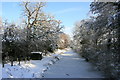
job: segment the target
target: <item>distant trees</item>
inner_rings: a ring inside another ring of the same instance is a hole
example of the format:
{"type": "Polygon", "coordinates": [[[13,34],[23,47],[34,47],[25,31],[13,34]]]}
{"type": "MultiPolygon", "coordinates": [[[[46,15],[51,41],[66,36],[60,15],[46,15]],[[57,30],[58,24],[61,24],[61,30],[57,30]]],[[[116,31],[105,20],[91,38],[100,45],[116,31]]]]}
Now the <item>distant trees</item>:
{"type": "Polygon", "coordinates": [[[5,21],[3,25],[4,27],[4,33],[2,41],[3,50],[2,48],[3,55],[2,57],[4,64],[6,60],[10,60],[11,61],[11,65],[13,65],[13,61],[19,61],[19,65],[21,60],[29,60],[30,58],[31,52],[35,51],[39,51],[43,52],[47,54],[47,52],[52,52],[56,49],[58,48],[57,45],[59,43],[57,43],[59,35],[58,34],[60,33],[63,26],[61,25],[61,21],[59,20],[57,20],[52,16],[42,11],[44,9],[42,9],[45,5],[46,4],[42,2],[38,3],[40,2],[31,3],[33,2],[25,2],[21,4],[22,9],[23,7],[24,22],[24,26],[21,25],[17,26],[14,24],[9,23],[5,21]]]}
{"type": "Polygon", "coordinates": [[[58,46],[59,49],[63,49],[66,48],[70,46],[70,39],[69,35],[68,35],[64,33],[59,33],[58,46]]]}
{"type": "Polygon", "coordinates": [[[90,10],[94,15],[95,16],[91,16],[90,19],[83,20],[79,22],[76,23],[74,33],[74,39],[73,43],[74,43],[73,49],[78,52],[84,57],[86,58],[86,60],[91,62],[100,70],[106,73],[107,76],[114,78],[120,78],[119,73],[120,75],[120,61],[119,63],[120,55],[119,53],[120,49],[120,37],[119,39],[120,33],[120,23],[119,25],[120,17],[120,8],[118,7],[120,4],[120,2],[92,2],[90,6],[91,7],[90,10]]]}

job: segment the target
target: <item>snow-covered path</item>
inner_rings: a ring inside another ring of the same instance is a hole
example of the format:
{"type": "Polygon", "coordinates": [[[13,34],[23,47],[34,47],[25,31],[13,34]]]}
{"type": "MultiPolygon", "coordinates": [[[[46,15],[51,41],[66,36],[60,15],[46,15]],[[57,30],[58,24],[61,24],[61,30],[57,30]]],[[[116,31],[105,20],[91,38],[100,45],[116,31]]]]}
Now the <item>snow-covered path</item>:
{"type": "Polygon", "coordinates": [[[53,65],[50,66],[50,70],[49,68],[44,74],[44,78],[103,78],[103,77],[102,73],[99,72],[94,69],[92,65],[88,62],[84,61],[86,60],[80,57],[79,56],[79,55],[71,50],[68,50],[68,51],[62,54],[61,53],[61,57],[60,55],[61,59],[53,65]]]}

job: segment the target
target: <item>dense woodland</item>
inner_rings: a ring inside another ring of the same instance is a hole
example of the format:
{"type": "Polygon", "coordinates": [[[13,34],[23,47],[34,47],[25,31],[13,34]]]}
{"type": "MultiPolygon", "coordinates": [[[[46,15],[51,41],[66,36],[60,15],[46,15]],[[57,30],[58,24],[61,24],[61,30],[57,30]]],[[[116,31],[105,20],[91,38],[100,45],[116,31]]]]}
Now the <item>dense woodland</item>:
{"type": "Polygon", "coordinates": [[[73,44],[71,44],[75,46],[72,46],[75,51],[79,53],[85,58],[86,58],[86,61],[88,61],[94,64],[98,70],[103,71],[106,75],[107,76],[114,78],[120,78],[120,2],[94,2],[90,4],[90,11],[92,14],[92,15],[89,19],[85,19],[81,21],[75,23],[74,37],[73,44]]]}
{"type": "MultiPolygon", "coordinates": [[[[23,20],[22,25],[17,25],[13,23],[9,23],[7,20],[3,21],[4,32],[2,42],[2,59],[3,67],[6,62],[11,62],[11,66],[13,66],[13,62],[15,61],[19,61],[19,66],[21,60],[24,61],[32,59],[30,58],[31,52],[41,52],[45,54],[45,55],[49,53],[49,52],[54,53],[54,50],[59,48],[60,46],[58,44],[60,41],[60,35],[65,34],[63,35],[67,35],[62,32],[63,25],[61,25],[61,21],[54,18],[54,16],[52,16],[43,12],[43,8],[46,4],[47,3],[39,2],[41,3],[36,2],[36,3],[25,2],[21,4],[21,6],[23,10],[23,14],[24,20],[23,18],[22,22],[23,20]]],[[[68,46],[66,46],[61,46],[61,48],[64,48],[68,46]]],[[[68,41],[63,40],[66,42],[68,41]]]]}

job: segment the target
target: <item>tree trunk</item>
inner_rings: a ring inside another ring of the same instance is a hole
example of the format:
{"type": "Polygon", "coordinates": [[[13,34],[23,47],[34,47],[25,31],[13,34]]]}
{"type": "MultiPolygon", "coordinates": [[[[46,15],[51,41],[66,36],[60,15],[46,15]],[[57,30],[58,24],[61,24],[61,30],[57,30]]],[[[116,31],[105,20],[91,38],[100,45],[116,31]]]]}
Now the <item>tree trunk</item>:
{"type": "Polygon", "coordinates": [[[20,60],[20,58],[18,59],[19,63],[18,65],[20,65],[21,58],[20,60]]]}
{"type": "Polygon", "coordinates": [[[27,40],[26,38],[27,44],[27,49],[26,53],[27,51],[26,55],[29,55],[30,53],[30,49],[31,37],[31,29],[28,25],[27,27],[27,40]]]}
{"type": "Polygon", "coordinates": [[[13,66],[13,58],[11,58],[11,66],[13,66]]]}
{"type": "Polygon", "coordinates": [[[25,57],[25,65],[27,61],[27,57],[25,57]]]}
{"type": "Polygon", "coordinates": [[[2,67],[4,67],[4,60],[2,60],[2,67]]]}

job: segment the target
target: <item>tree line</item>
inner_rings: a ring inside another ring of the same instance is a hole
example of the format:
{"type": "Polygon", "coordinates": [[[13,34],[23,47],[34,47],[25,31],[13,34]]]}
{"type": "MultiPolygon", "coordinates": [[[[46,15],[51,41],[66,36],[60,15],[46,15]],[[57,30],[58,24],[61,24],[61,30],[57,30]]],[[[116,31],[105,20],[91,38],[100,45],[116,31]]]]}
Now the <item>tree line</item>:
{"type": "Polygon", "coordinates": [[[92,14],[93,15],[89,17],[91,18],[85,19],[75,23],[75,27],[74,31],[73,42],[72,46],[74,50],[82,55],[86,60],[94,64],[98,70],[102,71],[103,72],[108,76],[112,78],[116,78],[119,79],[120,77],[120,1],[118,2],[92,2],[90,5],[90,11],[92,14]]]}
{"type": "Polygon", "coordinates": [[[30,60],[31,51],[32,52],[37,51],[42,52],[46,54],[48,54],[48,52],[52,52],[53,53],[55,49],[58,49],[58,42],[60,39],[59,35],[62,33],[63,33],[62,30],[64,26],[62,25],[60,20],[57,20],[54,18],[55,17],[45,13],[43,10],[44,6],[45,8],[46,3],[42,2],[33,2],[35,3],[29,2],[24,2],[19,5],[22,7],[23,11],[23,25],[17,25],[13,23],[8,23],[10,22],[6,21],[3,22],[4,32],[2,40],[2,59],[3,67],[6,62],[9,61],[11,62],[11,66],[13,66],[13,61],[19,61],[19,66],[21,60],[27,61],[25,60],[30,60]]]}

